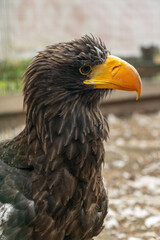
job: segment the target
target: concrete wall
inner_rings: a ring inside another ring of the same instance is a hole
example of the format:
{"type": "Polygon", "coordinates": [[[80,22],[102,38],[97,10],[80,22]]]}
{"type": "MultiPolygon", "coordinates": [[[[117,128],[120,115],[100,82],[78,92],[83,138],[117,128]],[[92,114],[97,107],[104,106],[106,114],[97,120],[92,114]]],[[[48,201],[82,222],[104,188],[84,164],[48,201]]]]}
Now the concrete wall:
{"type": "Polygon", "coordinates": [[[47,45],[52,44],[56,42],[69,40],[87,33],[91,33],[102,38],[105,42],[109,50],[114,54],[123,56],[130,55],[139,55],[139,45],[149,45],[154,44],[160,46],[160,0],[0,0],[0,59],[11,58],[17,59],[20,58],[29,58],[35,55],[35,52],[43,48],[47,45]]]}

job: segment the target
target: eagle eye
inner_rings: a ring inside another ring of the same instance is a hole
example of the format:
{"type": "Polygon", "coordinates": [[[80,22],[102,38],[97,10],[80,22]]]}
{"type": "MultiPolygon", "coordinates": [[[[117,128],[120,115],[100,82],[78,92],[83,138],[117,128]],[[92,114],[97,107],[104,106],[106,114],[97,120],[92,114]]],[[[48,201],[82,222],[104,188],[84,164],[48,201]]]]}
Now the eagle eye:
{"type": "Polygon", "coordinates": [[[79,68],[79,72],[83,75],[88,75],[91,71],[92,70],[91,66],[83,66],[79,68]]]}

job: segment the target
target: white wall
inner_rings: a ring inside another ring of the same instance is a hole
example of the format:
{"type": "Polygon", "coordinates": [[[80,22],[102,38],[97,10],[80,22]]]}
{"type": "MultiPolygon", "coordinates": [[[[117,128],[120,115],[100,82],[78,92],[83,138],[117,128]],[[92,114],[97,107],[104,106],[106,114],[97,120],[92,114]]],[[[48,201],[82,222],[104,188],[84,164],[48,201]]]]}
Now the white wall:
{"type": "Polygon", "coordinates": [[[160,0],[0,0],[0,58],[29,58],[35,55],[35,52],[41,49],[45,46],[56,42],[69,40],[73,38],[78,37],[86,33],[91,33],[102,38],[105,42],[109,50],[114,54],[123,56],[130,55],[139,55],[139,45],[149,45],[154,44],[160,46],[160,0]]]}

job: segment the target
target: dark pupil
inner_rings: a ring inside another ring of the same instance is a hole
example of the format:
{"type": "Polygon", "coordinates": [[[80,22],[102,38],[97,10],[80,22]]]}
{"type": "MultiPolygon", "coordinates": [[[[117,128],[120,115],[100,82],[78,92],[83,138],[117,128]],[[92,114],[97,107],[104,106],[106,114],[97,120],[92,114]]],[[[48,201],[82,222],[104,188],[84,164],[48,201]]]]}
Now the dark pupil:
{"type": "Polygon", "coordinates": [[[90,66],[83,66],[81,69],[82,73],[88,73],[90,70],[90,66]]]}

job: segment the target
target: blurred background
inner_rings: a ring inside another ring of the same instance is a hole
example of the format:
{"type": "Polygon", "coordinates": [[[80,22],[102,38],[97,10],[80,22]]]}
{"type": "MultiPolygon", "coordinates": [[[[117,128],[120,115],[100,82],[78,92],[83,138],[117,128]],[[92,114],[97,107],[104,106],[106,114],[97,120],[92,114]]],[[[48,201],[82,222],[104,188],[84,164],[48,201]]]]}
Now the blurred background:
{"type": "Polygon", "coordinates": [[[25,115],[23,111],[23,97],[22,95],[23,83],[21,79],[26,68],[37,52],[43,49],[48,45],[63,41],[69,41],[74,38],[77,38],[85,34],[92,34],[102,39],[111,53],[125,59],[136,67],[143,81],[143,89],[141,97],[139,101],[135,101],[136,97],[135,93],[119,91],[115,92],[102,102],[101,108],[103,113],[108,119],[110,126],[110,138],[106,145],[106,160],[104,168],[104,175],[107,183],[110,202],[109,211],[102,234],[94,239],[101,240],[107,239],[112,240],[122,239],[123,240],[160,239],[160,0],[154,0],[66,0],[0,0],[0,140],[15,136],[23,127],[25,120],[25,115]]]}

